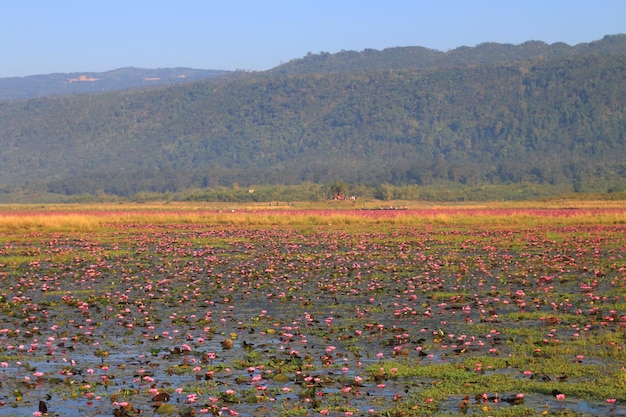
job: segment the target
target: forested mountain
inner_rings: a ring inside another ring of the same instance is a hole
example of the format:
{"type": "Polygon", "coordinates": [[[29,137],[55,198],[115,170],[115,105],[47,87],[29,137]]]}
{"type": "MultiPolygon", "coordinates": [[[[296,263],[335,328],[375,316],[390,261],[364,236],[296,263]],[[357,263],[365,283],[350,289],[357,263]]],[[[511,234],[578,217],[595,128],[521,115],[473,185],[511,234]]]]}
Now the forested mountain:
{"type": "MultiPolygon", "coordinates": [[[[0,102],[0,182],[6,192],[31,187],[43,187],[49,192],[73,194],[102,192],[126,196],[144,191],[161,192],[215,186],[341,182],[379,186],[383,184],[427,186],[440,183],[473,185],[524,183],[562,185],[569,190],[602,191],[623,190],[626,176],[626,55],[623,51],[626,37],[616,36],[595,43],[581,52],[564,56],[540,56],[485,60],[488,64],[459,64],[420,68],[398,65],[403,56],[399,49],[389,68],[357,69],[337,55],[328,58],[340,62],[329,70],[296,69],[308,59],[293,61],[293,72],[280,67],[267,72],[234,74],[227,77],[159,88],[0,102]]],[[[483,45],[473,50],[484,56],[483,45]]],[[[493,52],[503,47],[491,45],[493,52]]],[[[471,58],[472,49],[463,52],[471,58]]]]}
{"type": "Polygon", "coordinates": [[[62,73],[16,77],[0,78],[0,100],[4,100],[24,98],[33,98],[53,95],[80,94],[127,89],[131,88],[148,87],[164,84],[176,84],[221,76],[229,73],[229,71],[192,69],[187,68],[148,69],[138,68],[122,68],[106,72],[62,73]]]}

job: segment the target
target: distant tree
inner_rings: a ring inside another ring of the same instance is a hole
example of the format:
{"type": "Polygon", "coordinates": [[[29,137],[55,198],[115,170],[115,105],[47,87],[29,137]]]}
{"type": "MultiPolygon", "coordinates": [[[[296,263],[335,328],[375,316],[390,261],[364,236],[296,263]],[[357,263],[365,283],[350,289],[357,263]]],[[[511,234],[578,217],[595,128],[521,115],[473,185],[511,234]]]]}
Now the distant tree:
{"type": "Polygon", "coordinates": [[[339,199],[343,200],[346,196],[348,192],[348,184],[345,183],[340,181],[336,181],[332,183],[331,183],[329,187],[329,190],[330,198],[335,199],[339,199]]]}

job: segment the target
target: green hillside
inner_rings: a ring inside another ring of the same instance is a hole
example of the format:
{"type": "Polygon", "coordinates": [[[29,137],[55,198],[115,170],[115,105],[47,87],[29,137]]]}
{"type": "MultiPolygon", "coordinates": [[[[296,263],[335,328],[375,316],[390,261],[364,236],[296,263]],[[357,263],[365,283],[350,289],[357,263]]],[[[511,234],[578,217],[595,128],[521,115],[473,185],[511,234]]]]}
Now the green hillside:
{"type": "MultiPolygon", "coordinates": [[[[398,49],[387,68],[359,69],[341,59],[342,53],[327,58],[339,61],[334,70],[312,70],[306,57],[265,73],[239,73],[223,78],[154,89],[0,102],[0,185],[5,192],[34,188],[64,195],[104,193],[128,196],[141,192],[175,192],[187,189],[239,185],[287,184],[340,182],[375,187],[383,185],[432,187],[441,184],[477,187],[512,184],[535,184],[571,191],[609,192],[626,189],[626,53],[620,52],[626,44],[626,37],[617,35],[588,45],[582,52],[563,46],[568,53],[555,56],[517,57],[511,52],[500,60],[481,58],[489,64],[459,64],[417,68],[409,64],[396,64],[406,58],[398,49]]],[[[463,50],[464,56],[485,55],[485,46],[463,50]]],[[[502,50],[503,46],[487,45],[491,52],[502,50]]]]}

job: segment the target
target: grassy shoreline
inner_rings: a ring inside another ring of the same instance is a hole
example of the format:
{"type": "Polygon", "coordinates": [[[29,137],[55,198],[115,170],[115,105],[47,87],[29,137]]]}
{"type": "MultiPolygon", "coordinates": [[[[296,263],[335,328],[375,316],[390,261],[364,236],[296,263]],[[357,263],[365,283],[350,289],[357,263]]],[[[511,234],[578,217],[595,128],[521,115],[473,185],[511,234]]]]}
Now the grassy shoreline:
{"type": "Polygon", "coordinates": [[[332,201],[321,203],[281,203],[235,204],[231,203],[213,204],[165,203],[69,204],[39,205],[0,205],[0,231],[93,231],[121,224],[147,225],[158,224],[196,223],[245,226],[304,226],[338,224],[346,225],[353,224],[421,225],[434,223],[441,224],[468,225],[485,223],[503,227],[507,225],[526,226],[530,227],[545,224],[626,224],[626,201],[560,201],[494,202],[479,204],[433,204],[421,202],[395,201],[382,205],[377,201],[350,202],[332,201]]]}

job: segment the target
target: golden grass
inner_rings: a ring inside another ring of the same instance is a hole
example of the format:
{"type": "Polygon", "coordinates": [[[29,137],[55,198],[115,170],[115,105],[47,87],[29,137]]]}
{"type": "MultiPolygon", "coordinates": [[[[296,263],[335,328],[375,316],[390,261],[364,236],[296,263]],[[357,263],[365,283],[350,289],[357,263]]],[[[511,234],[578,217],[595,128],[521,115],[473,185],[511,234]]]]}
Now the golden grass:
{"type": "Polygon", "coordinates": [[[32,215],[26,214],[0,214],[0,232],[36,232],[53,231],[76,232],[88,232],[100,229],[103,227],[104,218],[94,215],[71,213],[59,214],[53,213],[32,215]]]}
{"type": "Polygon", "coordinates": [[[408,226],[428,225],[461,226],[484,225],[496,227],[529,227],[549,225],[626,224],[626,201],[562,201],[541,202],[512,202],[473,204],[442,204],[436,205],[420,202],[395,202],[383,204],[387,208],[392,207],[396,210],[374,210],[382,207],[380,201],[346,202],[330,202],[278,204],[259,203],[255,204],[209,203],[90,204],[86,205],[0,205],[0,232],[41,232],[48,231],[77,232],[89,232],[119,225],[182,224],[229,225],[245,227],[280,226],[377,225],[408,226]],[[534,210],[545,210],[541,214],[534,210]]]}

